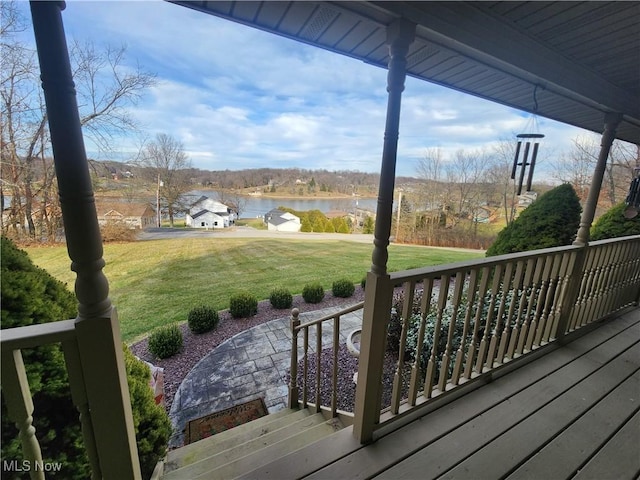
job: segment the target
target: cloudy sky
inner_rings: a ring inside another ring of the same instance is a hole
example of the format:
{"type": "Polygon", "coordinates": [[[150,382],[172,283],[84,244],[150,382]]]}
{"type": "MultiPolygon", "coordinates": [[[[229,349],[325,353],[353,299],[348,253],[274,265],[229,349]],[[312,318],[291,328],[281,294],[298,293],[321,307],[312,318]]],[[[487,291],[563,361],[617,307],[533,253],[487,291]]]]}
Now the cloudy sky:
{"type": "MultiPolygon", "coordinates": [[[[128,45],[127,61],[157,75],[157,83],[132,111],[148,138],[166,132],[181,141],[195,167],[212,170],[269,167],[295,167],[313,169],[379,171],[386,109],[386,70],[244,26],[161,1],[90,1],[68,0],[63,19],[68,39],[91,40],[96,44],[128,45]]],[[[403,99],[397,175],[416,176],[416,166],[428,148],[439,148],[449,157],[460,149],[489,149],[499,140],[512,139],[526,126],[528,114],[408,77],[403,99]]],[[[540,132],[545,134],[541,169],[547,168],[569,148],[575,136],[588,136],[588,132],[538,117],[540,132]]],[[[140,146],[140,138],[121,138],[109,156],[118,160],[132,159],[140,146]]],[[[87,151],[90,156],[106,159],[106,154],[96,152],[95,146],[87,141],[87,151]]]]}

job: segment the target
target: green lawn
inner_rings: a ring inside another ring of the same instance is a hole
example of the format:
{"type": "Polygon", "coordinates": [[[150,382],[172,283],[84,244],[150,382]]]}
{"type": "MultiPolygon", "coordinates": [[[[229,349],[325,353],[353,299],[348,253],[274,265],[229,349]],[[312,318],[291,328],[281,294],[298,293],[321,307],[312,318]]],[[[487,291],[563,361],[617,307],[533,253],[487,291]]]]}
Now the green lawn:
{"type": "MultiPolygon", "coordinates": [[[[328,290],[335,279],[346,277],[358,284],[371,266],[372,245],[339,240],[324,241],[249,239],[185,238],[105,245],[104,257],[106,262],[105,273],[110,281],[110,296],[118,310],[123,337],[126,342],[132,342],[146,335],[156,327],[173,322],[183,322],[192,306],[204,304],[219,310],[227,308],[230,295],[243,290],[250,291],[259,299],[266,299],[275,285],[287,288],[294,294],[299,294],[306,283],[318,281],[328,290]]],[[[390,271],[454,262],[483,256],[483,254],[412,246],[390,245],[388,266],[390,271]]],[[[75,273],[71,272],[66,246],[54,247],[31,247],[26,249],[34,262],[73,289],[75,273]]]]}

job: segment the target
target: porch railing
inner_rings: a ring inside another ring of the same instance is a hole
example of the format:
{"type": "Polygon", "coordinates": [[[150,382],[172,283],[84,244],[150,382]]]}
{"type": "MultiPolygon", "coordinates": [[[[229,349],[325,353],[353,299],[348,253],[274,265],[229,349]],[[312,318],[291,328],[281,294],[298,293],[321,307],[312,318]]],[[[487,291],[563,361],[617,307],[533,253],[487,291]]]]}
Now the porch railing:
{"type": "MultiPolygon", "coordinates": [[[[92,479],[111,478],[140,478],[137,451],[128,452],[127,440],[119,436],[118,423],[126,420],[119,416],[117,404],[129,402],[129,398],[121,398],[121,392],[111,388],[108,395],[101,393],[101,405],[93,404],[90,397],[97,392],[91,390],[87,376],[90,372],[107,377],[111,369],[124,370],[121,344],[115,340],[119,335],[115,313],[111,318],[99,319],[92,322],[91,326],[96,325],[98,329],[83,331],[76,319],[0,330],[1,371],[1,386],[9,417],[17,426],[22,446],[23,460],[14,465],[23,472],[28,471],[31,479],[44,479],[46,471],[55,471],[56,466],[44,464],[38,439],[38,433],[33,425],[34,405],[21,350],[56,344],[61,345],[67,371],[72,402],[78,411],[84,445],[90,463],[92,479]],[[88,363],[86,353],[82,348],[82,342],[87,343],[87,335],[90,343],[94,340],[104,346],[114,339],[110,350],[113,355],[95,356],[88,363]],[[110,431],[96,428],[96,422],[112,426],[110,431]],[[115,335],[111,336],[104,333],[114,331],[115,335]]],[[[4,460],[3,468],[11,469],[14,463],[4,460]]]]}
{"type": "Polygon", "coordinates": [[[102,478],[97,452],[96,445],[81,366],[74,320],[62,321],[3,330],[1,334],[1,382],[9,417],[18,427],[24,458],[28,463],[28,470],[32,479],[45,479],[44,473],[47,468],[43,463],[40,447],[33,424],[34,406],[21,351],[25,349],[54,344],[61,344],[69,377],[70,388],[74,405],[78,409],[86,450],[91,466],[93,478],[102,478]]]}
{"type": "MultiPolygon", "coordinates": [[[[562,337],[566,334],[640,302],[640,235],[593,242],[587,246],[570,246],[499,256],[454,264],[422,268],[392,273],[384,284],[393,291],[392,304],[387,314],[387,347],[395,361],[394,379],[383,379],[383,368],[379,372],[379,384],[392,385],[391,394],[379,390],[378,411],[375,424],[367,427],[374,431],[390,425],[432,400],[562,337]]],[[[314,405],[318,412],[324,408],[336,416],[337,379],[340,317],[364,306],[360,303],[346,310],[302,324],[295,312],[292,318],[292,350],[289,407],[314,405]],[[309,362],[320,366],[323,351],[332,356],[330,392],[321,393],[321,371],[318,367],[309,380],[309,362]],[[332,322],[333,336],[323,342],[323,326],[332,322]],[[315,346],[310,346],[309,333],[315,334],[315,346]],[[297,338],[302,331],[302,347],[297,338]],[[298,363],[304,372],[298,376],[298,363]]],[[[369,354],[383,356],[388,352],[377,351],[369,354]]]]}
{"type": "Polygon", "coordinates": [[[394,354],[397,359],[390,406],[382,412],[373,431],[432,399],[496,368],[527,354],[564,335],[640,301],[640,236],[592,242],[589,246],[571,246],[506,255],[469,262],[397,272],[390,275],[390,287],[402,285],[401,294],[395,294],[394,300],[401,305],[401,331],[394,354]]]}
{"type": "Polygon", "coordinates": [[[352,416],[352,412],[339,412],[337,397],[338,393],[339,369],[338,357],[340,345],[340,338],[341,318],[346,315],[362,309],[365,302],[360,302],[352,306],[316,319],[302,323],[299,318],[299,310],[293,308],[291,322],[292,344],[288,404],[288,408],[297,408],[300,404],[303,408],[314,407],[318,414],[324,409],[333,417],[340,416],[348,420],[352,416]],[[323,377],[329,376],[330,383],[329,391],[324,393],[331,399],[323,404],[322,397],[323,377]],[[323,371],[324,365],[322,357],[328,353],[331,357],[329,371],[323,371]],[[302,362],[302,372],[298,370],[298,362],[302,362]],[[310,376],[310,364],[315,372],[310,376]],[[299,337],[302,333],[302,345],[299,344],[299,337]],[[322,333],[328,331],[328,336],[322,333]],[[300,376],[301,382],[297,383],[300,376]]]}

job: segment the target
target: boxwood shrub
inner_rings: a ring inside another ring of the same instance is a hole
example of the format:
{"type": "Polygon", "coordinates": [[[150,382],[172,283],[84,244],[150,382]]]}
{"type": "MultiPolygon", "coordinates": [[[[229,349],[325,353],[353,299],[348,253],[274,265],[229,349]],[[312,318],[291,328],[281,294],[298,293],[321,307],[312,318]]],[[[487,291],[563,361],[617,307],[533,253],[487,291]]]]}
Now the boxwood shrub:
{"type": "Polygon", "coordinates": [[[292,306],[293,298],[292,294],[285,288],[281,287],[277,287],[272,290],[269,299],[271,304],[274,308],[279,309],[287,309],[292,306]]]}
{"type": "Polygon", "coordinates": [[[247,292],[242,292],[231,296],[229,311],[233,318],[246,318],[257,314],[258,301],[255,296],[247,292]]]}
{"type": "Polygon", "coordinates": [[[352,296],[355,290],[355,286],[354,283],[347,279],[340,279],[333,282],[332,287],[332,292],[335,297],[347,298],[352,296]]]}
{"type": "Polygon", "coordinates": [[[204,333],[210,331],[216,327],[219,321],[219,316],[217,311],[207,306],[197,306],[188,312],[188,325],[191,331],[196,334],[204,333]]]}
{"type": "Polygon", "coordinates": [[[178,353],[183,348],[183,338],[181,330],[176,324],[172,324],[161,327],[157,329],[150,335],[148,349],[152,354],[161,359],[170,357],[178,353]]]}
{"type": "Polygon", "coordinates": [[[323,300],[325,293],[323,288],[320,283],[312,283],[304,286],[302,293],[303,298],[307,304],[308,303],[314,304],[319,303],[323,300]]]}

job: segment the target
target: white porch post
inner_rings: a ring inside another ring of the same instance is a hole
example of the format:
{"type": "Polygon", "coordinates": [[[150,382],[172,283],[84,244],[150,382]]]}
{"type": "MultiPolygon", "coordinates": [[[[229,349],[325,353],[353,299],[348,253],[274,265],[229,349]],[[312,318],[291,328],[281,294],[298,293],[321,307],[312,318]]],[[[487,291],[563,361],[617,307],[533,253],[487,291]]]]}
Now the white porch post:
{"type": "Polygon", "coordinates": [[[615,137],[616,129],[622,119],[622,115],[618,113],[606,113],[604,120],[604,129],[601,141],[601,147],[588,195],[583,211],[577,236],[573,244],[584,248],[576,252],[569,278],[567,288],[563,295],[560,307],[560,317],[556,332],[552,335],[556,338],[560,338],[564,336],[568,320],[579,292],[586,253],[590,236],[590,230],[594,217],[610,150],[615,137]]]}
{"type": "Polygon", "coordinates": [[[141,478],[119,326],[115,312],[108,296],[108,282],[102,270],[104,265],[102,243],[82,134],[77,102],[61,15],[65,2],[48,2],[32,1],[30,4],[52,145],[67,244],[72,270],[78,274],[75,285],[79,314],[76,320],[77,341],[101,472],[93,472],[94,476],[109,479],[137,479],[141,478]]]}
{"type": "Polygon", "coordinates": [[[395,173],[401,104],[401,97],[406,76],[407,51],[415,36],[415,24],[400,18],[387,27],[387,39],[390,55],[387,83],[388,101],[377,209],[371,270],[367,275],[359,363],[354,425],[354,435],[361,443],[372,442],[374,427],[380,420],[381,378],[386,340],[386,333],[392,301],[392,291],[387,271],[388,249],[392,216],[395,173]]]}

